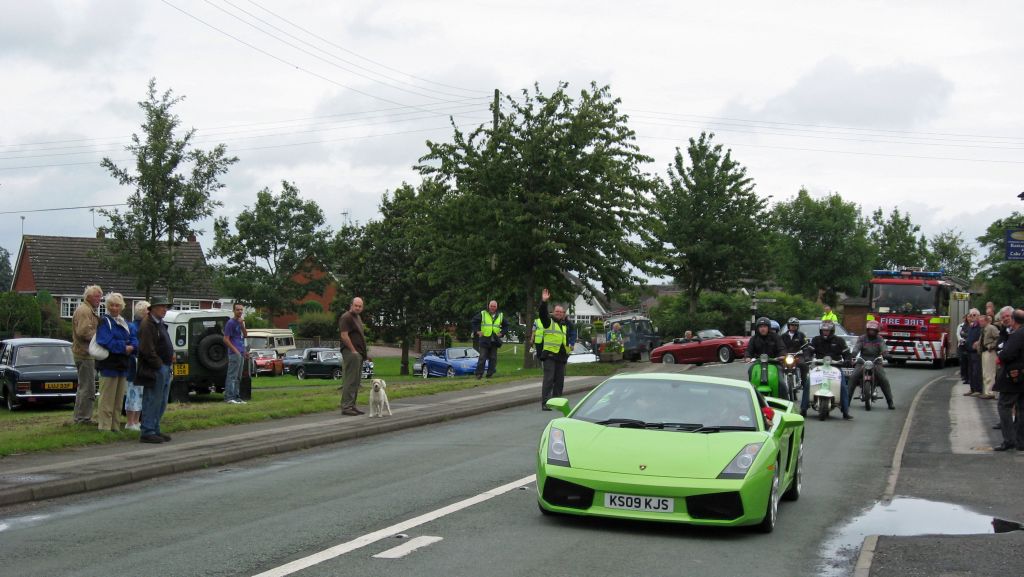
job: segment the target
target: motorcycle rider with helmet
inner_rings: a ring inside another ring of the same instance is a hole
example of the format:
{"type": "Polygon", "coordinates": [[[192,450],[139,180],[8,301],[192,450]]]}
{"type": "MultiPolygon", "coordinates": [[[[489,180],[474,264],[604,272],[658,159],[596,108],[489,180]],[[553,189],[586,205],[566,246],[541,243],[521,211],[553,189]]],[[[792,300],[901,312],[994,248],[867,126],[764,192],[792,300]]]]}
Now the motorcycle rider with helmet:
{"type": "MultiPolygon", "coordinates": [[[[859,337],[854,347],[852,354],[855,358],[859,353],[864,360],[873,360],[878,357],[888,358],[888,351],[886,343],[879,335],[879,322],[872,320],[866,324],[865,335],[859,337]]],[[[890,410],[894,409],[890,384],[883,367],[880,363],[875,363],[874,368],[877,384],[881,388],[890,410]]],[[[850,394],[851,400],[857,387],[862,385],[864,366],[861,362],[856,367],[850,379],[850,394]]],[[[862,390],[862,394],[866,392],[862,390]]]]}
{"type": "MultiPolygon", "coordinates": [[[[771,321],[766,317],[761,317],[756,320],[756,331],[749,341],[744,357],[745,363],[752,363],[763,354],[767,355],[771,360],[785,355],[785,347],[781,339],[778,335],[771,332],[771,321]]],[[[784,398],[788,398],[784,383],[780,382],[780,389],[779,394],[784,398]]],[[[753,365],[748,368],[748,380],[752,377],[753,365]]]]}
{"type": "Polygon", "coordinates": [[[797,362],[797,367],[803,387],[803,391],[801,399],[801,413],[806,413],[809,406],[809,386],[808,367],[805,361],[803,350],[808,343],[806,336],[799,330],[800,322],[796,317],[791,317],[787,322],[787,331],[782,334],[781,338],[785,347],[786,353],[795,355],[797,362]]]}
{"type": "MultiPolygon", "coordinates": [[[[838,366],[849,362],[849,351],[843,339],[836,336],[834,323],[830,321],[822,321],[819,330],[819,335],[812,338],[811,345],[816,359],[822,359],[827,356],[831,358],[834,365],[838,366]]],[[[849,400],[848,385],[846,375],[843,374],[840,383],[840,405],[844,420],[853,420],[853,416],[849,414],[849,400]]],[[[806,409],[801,409],[802,416],[806,416],[806,409]]]]}

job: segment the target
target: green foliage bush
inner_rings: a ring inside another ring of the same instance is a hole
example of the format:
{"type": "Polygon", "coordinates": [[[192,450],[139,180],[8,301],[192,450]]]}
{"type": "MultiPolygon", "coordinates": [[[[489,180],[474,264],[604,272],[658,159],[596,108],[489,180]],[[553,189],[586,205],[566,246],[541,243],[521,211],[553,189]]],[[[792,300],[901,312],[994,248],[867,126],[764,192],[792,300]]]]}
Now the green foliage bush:
{"type": "Polygon", "coordinates": [[[317,337],[331,339],[336,339],[338,333],[337,324],[333,314],[322,312],[317,313],[307,313],[300,316],[295,330],[296,336],[303,338],[313,338],[317,337]]]}

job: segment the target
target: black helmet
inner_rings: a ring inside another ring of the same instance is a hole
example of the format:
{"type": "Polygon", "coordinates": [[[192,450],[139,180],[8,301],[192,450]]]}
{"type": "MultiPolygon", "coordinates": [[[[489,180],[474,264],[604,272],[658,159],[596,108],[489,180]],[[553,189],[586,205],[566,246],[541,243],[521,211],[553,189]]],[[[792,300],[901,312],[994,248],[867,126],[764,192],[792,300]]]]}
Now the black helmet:
{"type": "Polygon", "coordinates": [[[834,334],[834,323],[831,321],[823,321],[820,326],[819,332],[823,337],[827,333],[834,334]]]}
{"type": "Polygon", "coordinates": [[[789,326],[796,325],[799,329],[799,323],[800,325],[799,319],[795,317],[791,317],[787,322],[787,326],[789,326]]]}
{"type": "Polygon", "coordinates": [[[771,327],[771,321],[766,317],[759,317],[756,321],[756,327],[765,326],[771,327]]]}

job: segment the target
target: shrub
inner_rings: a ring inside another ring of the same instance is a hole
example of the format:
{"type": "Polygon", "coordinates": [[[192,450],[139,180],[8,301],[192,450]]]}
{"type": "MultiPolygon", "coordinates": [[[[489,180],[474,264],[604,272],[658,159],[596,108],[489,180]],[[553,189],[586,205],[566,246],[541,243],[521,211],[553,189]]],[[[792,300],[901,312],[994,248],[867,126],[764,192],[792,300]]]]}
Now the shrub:
{"type": "Polygon", "coordinates": [[[295,330],[296,336],[303,338],[317,338],[336,339],[338,333],[337,324],[333,314],[323,312],[315,313],[306,313],[300,316],[295,330]]]}

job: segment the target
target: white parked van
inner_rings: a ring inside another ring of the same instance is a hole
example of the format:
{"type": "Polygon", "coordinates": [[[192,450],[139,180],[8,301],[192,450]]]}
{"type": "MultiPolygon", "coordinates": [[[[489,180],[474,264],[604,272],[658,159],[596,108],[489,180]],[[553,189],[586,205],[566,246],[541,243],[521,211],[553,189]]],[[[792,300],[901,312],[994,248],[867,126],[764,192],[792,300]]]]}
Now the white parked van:
{"type": "Polygon", "coordinates": [[[275,350],[279,358],[284,356],[285,353],[295,348],[295,338],[292,329],[260,328],[251,328],[247,329],[246,346],[247,350],[275,350]]]}

